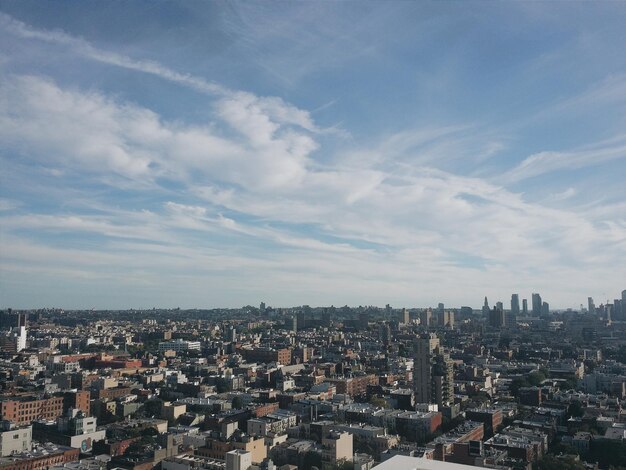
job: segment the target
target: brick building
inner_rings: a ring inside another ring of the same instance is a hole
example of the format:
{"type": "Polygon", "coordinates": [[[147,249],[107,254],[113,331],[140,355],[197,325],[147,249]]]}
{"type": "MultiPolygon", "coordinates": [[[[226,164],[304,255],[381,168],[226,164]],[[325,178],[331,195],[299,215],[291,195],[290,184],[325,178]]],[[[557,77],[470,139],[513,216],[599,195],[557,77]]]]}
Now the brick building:
{"type": "Polygon", "coordinates": [[[371,374],[366,375],[339,379],[328,379],[325,381],[332,383],[336,386],[336,390],[338,394],[347,394],[351,396],[366,395],[368,385],[378,385],[378,376],[371,374]]]}
{"type": "Polygon", "coordinates": [[[245,359],[250,362],[268,363],[275,362],[285,365],[289,365],[291,362],[291,350],[286,348],[282,349],[262,348],[254,348],[250,349],[242,349],[241,351],[245,359]]]}
{"type": "Polygon", "coordinates": [[[30,424],[35,420],[55,420],[71,407],[83,411],[86,415],[90,415],[90,392],[86,391],[78,391],[76,392],[70,392],[46,398],[28,397],[22,397],[3,400],[0,405],[0,416],[2,420],[7,420],[18,425],[26,425],[30,424]]]}
{"type": "Polygon", "coordinates": [[[0,470],[45,470],[54,466],[60,466],[68,462],[78,461],[80,452],[80,449],[76,449],[62,446],[47,446],[36,448],[24,454],[16,454],[10,457],[6,457],[0,458],[0,470]]]}

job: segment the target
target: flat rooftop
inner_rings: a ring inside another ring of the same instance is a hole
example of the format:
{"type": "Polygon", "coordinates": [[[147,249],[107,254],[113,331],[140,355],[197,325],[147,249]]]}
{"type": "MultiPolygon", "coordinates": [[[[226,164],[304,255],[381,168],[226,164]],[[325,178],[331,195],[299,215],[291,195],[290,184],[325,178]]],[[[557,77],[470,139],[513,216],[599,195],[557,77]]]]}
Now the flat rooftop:
{"type": "Polygon", "coordinates": [[[478,467],[453,463],[414,457],[402,456],[398,455],[372,468],[372,470],[476,470],[478,467]]]}

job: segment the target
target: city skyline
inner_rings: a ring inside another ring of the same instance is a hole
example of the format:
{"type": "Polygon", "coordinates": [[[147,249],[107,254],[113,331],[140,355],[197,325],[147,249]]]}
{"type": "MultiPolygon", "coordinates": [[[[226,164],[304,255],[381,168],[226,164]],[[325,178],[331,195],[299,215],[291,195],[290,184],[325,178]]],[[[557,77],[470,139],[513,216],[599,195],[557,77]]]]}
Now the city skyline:
{"type": "Polygon", "coordinates": [[[238,307],[264,300],[270,305],[380,305],[436,307],[438,303],[479,308],[484,296],[509,308],[512,292],[529,301],[536,292],[555,310],[619,299],[626,274],[626,216],[626,56],[620,51],[626,37],[626,10],[621,3],[575,4],[571,8],[549,3],[313,3],[213,3],[105,4],[90,2],[0,2],[0,267],[0,308],[65,308],[238,307]]]}

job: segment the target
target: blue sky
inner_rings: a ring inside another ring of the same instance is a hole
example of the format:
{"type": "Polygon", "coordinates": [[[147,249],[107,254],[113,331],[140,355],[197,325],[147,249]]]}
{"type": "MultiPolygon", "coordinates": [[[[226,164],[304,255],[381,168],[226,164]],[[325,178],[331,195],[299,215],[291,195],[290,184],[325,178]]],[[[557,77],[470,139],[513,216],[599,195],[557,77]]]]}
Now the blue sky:
{"type": "Polygon", "coordinates": [[[4,307],[123,308],[240,306],[264,301],[273,306],[326,305],[480,306],[485,295],[493,302],[538,292],[554,307],[578,307],[590,294],[599,303],[619,296],[626,279],[626,3],[614,2],[186,2],[0,1],[0,304],[4,307]]]}

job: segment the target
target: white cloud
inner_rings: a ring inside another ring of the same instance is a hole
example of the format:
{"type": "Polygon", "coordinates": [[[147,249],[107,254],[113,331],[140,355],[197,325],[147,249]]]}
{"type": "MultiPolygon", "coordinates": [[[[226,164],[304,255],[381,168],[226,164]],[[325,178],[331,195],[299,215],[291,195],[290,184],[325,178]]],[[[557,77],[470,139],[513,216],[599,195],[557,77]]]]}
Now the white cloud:
{"type": "Polygon", "coordinates": [[[21,202],[4,198],[0,198],[0,212],[9,211],[19,208],[21,204],[19,203],[21,202]]]}
{"type": "Polygon", "coordinates": [[[84,40],[70,35],[58,30],[50,31],[36,29],[0,11],[0,25],[4,30],[22,38],[39,40],[71,48],[73,52],[91,60],[157,76],[163,79],[183,85],[204,93],[215,94],[225,93],[226,89],[216,84],[188,74],[182,74],[153,61],[136,60],[118,53],[100,50],[84,40]]]}
{"type": "MultiPolygon", "coordinates": [[[[608,212],[596,207],[584,212],[547,208],[486,180],[431,168],[436,161],[467,158],[485,160],[503,149],[502,140],[467,125],[401,131],[364,149],[330,154],[310,113],[280,99],[231,90],[159,65],[99,50],[64,33],[38,31],[1,14],[2,25],[21,37],[63,45],[89,59],[151,74],[208,94],[213,101],[212,124],[183,124],[165,119],[154,111],[91,91],[63,88],[45,77],[5,77],[0,86],[0,134],[6,154],[54,171],[57,180],[48,196],[61,202],[65,185],[96,177],[100,183],[123,188],[136,210],[114,207],[123,203],[111,187],[79,205],[64,201],[47,214],[21,212],[3,216],[3,266],[15,273],[36,273],[41,284],[56,273],[79,278],[104,278],[113,284],[118,277],[135,285],[149,284],[168,294],[174,303],[189,306],[203,299],[208,284],[226,293],[217,303],[236,305],[256,300],[266,292],[279,292],[284,303],[350,302],[419,301],[460,302],[491,289],[498,293],[547,286],[561,303],[585,290],[601,289],[607,264],[615,267],[615,278],[625,278],[624,266],[614,266],[614,260],[626,256],[625,226],[616,203],[608,212]],[[79,234],[98,241],[80,248],[45,238],[50,234],[79,234]],[[174,182],[177,189],[171,191],[163,181],[174,182]]],[[[504,176],[507,181],[519,181],[548,172],[593,165],[624,157],[624,138],[569,152],[543,152],[531,156],[504,176]]],[[[575,194],[571,188],[553,197],[563,201],[575,194]]]]}
{"type": "Polygon", "coordinates": [[[309,154],[318,146],[311,137],[289,125],[299,117],[280,116],[274,122],[271,115],[263,113],[265,108],[254,96],[244,94],[245,99],[229,99],[220,103],[219,108],[225,122],[245,138],[230,139],[219,135],[213,128],[197,126],[183,126],[162,121],[154,112],[134,105],[119,103],[96,93],[85,93],[74,90],[63,90],[51,81],[37,77],[18,77],[6,80],[0,86],[0,136],[4,142],[19,151],[24,157],[38,160],[41,164],[71,167],[79,166],[82,170],[117,175],[134,180],[152,181],[159,176],[185,180],[195,175],[209,175],[219,181],[242,185],[269,188],[295,184],[304,174],[309,163],[309,154]]]}
{"type": "Polygon", "coordinates": [[[568,170],[581,168],[598,165],[614,160],[626,158],[626,145],[624,136],[619,136],[618,140],[610,145],[595,146],[568,152],[554,151],[545,151],[534,154],[528,157],[515,167],[502,176],[502,180],[506,182],[515,182],[560,170],[568,170]]]}
{"type": "Polygon", "coordinates": [[[563,191],[556,193],[552,194],[549,199],[552,201],[561,202],[559,201],[564,201],[574,196],[577,192],[573,187],[569,187],[563,191]]]}

